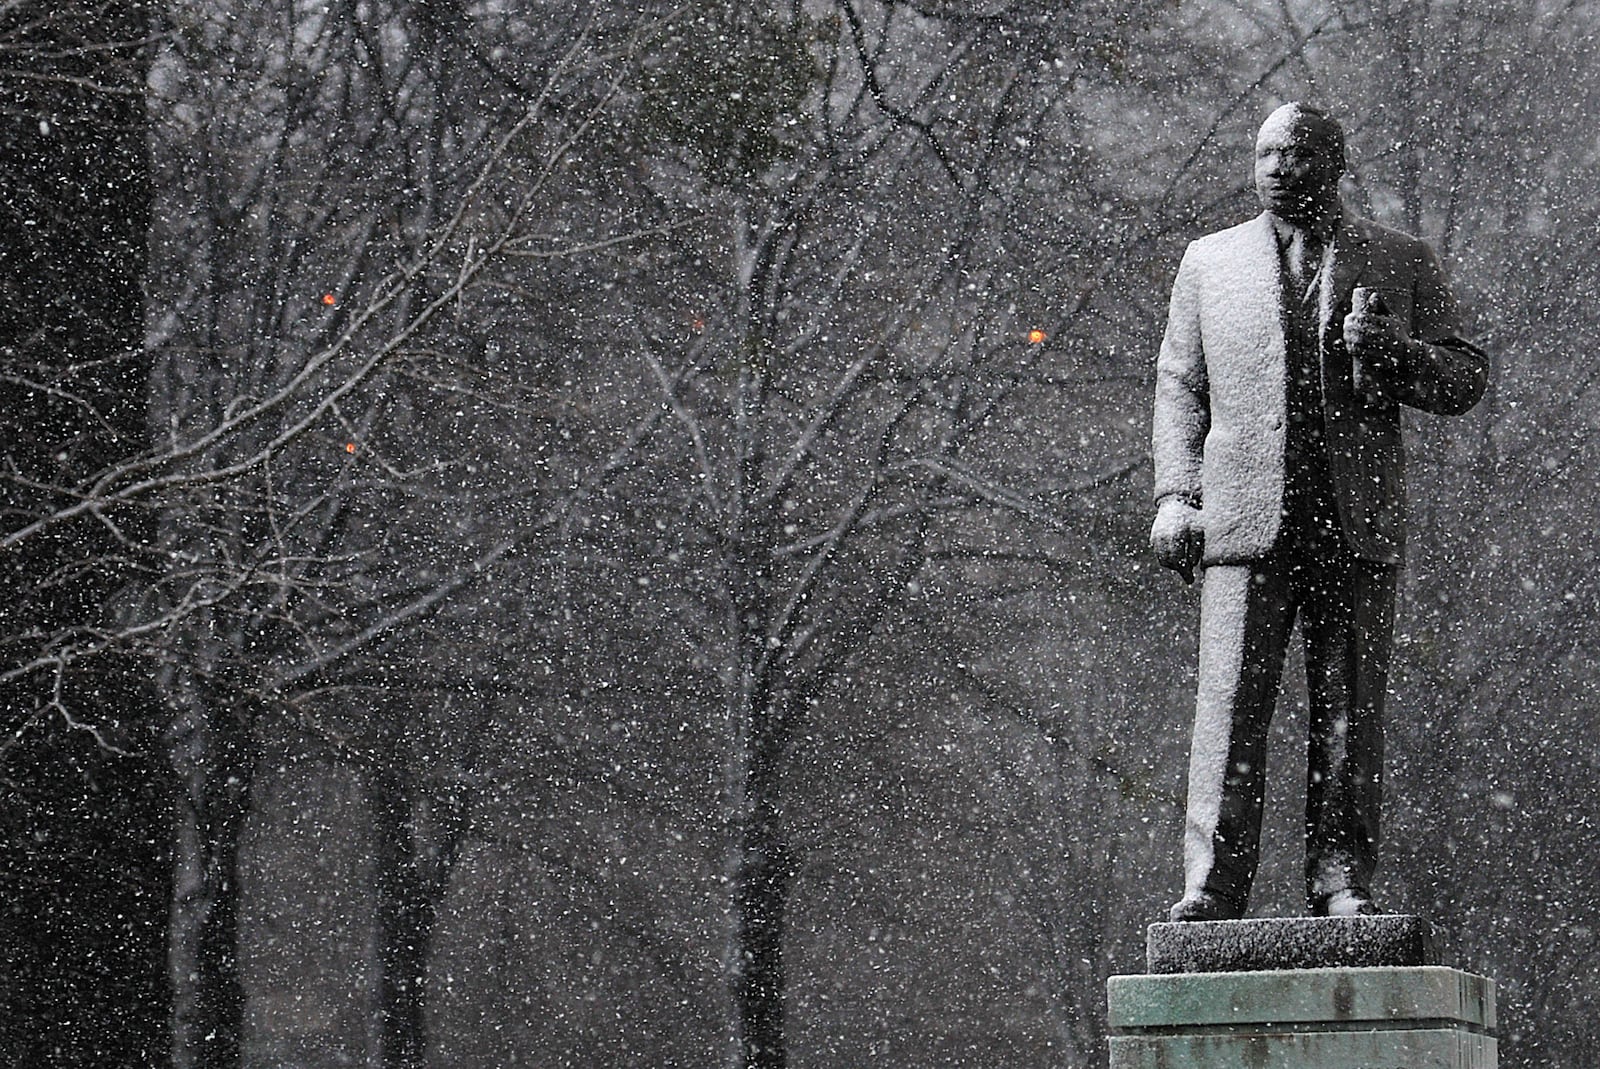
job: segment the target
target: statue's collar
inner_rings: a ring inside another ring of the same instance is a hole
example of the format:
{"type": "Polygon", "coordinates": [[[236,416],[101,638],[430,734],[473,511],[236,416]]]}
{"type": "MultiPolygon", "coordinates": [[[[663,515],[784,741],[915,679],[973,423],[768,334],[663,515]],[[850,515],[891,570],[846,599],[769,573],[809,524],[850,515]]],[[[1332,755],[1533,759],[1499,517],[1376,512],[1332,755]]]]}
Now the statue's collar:
{"type": "Polygon", "coordinates": [[[1280,240],[1285,243],[1293,239],[1296,232],[1307,231],[1323,245],[1333,242],[1337,233],[1347,229],[1352,218],[1341,202],[1309,225],[1284,219],[1269,210],[1263,211],[1280,240]]]}

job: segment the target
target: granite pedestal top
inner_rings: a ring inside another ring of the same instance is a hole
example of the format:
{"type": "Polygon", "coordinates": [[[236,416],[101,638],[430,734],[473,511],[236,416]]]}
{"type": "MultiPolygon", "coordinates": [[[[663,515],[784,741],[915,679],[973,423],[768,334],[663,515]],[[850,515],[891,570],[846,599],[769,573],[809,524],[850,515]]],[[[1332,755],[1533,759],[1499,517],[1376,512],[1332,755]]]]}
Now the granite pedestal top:
{"type": "Polygon", "coordinates": [[[1147,931],[1147,965],[1149,974],[1228,972],[1299,969],[1424,966],[1437,964],[1426,920],[1411,915],[1378,915],[1348,918],[1306,917],[1152,924],[1147,931]]]}

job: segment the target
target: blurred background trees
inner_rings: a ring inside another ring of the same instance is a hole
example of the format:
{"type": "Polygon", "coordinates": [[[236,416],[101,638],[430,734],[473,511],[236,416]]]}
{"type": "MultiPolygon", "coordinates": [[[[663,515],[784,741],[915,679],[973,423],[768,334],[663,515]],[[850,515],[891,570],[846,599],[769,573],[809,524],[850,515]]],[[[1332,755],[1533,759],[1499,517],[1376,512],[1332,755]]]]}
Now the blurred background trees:
{"type": "MultiPolygon", "coordinates": [[[[1507,1065],[1581,1063],[1594,1048],[1590,776],[1596,560],[1584,517],[1595,453],[1589,310],[1599,206],[1592,189],[1596,5],[1585,3],[914,3],[901,0],[595,5],[410,0],[5,7],[7,174],[5,559],[7,934],[20,951],[0,977],[13,1062],[198,1066],[1088,1064],[1100,1059],[1104,976],[1140,966],[1144,925],[1173,898],[1192,685],[1195,598],[1146,560],[1149,371],[1183,242],[1254,213],[1247,154],[1259,118],[1284,99],[1317,99],[1346,121],[1355,207],[1435,241],[1496,367],[1491,397],[1468,418],[1412,425],[1413,530],[1393,712],[1386,904],[1435,917],[1456,960],[1503,982],[1507,1065]]],[[[1298,798],[1272,798],[1258,912],[1297,909],[1298,798]]],[[[1276,730],[1277,760],[1293,767],[1304,716],[1292,685],[1276,730]]]]}

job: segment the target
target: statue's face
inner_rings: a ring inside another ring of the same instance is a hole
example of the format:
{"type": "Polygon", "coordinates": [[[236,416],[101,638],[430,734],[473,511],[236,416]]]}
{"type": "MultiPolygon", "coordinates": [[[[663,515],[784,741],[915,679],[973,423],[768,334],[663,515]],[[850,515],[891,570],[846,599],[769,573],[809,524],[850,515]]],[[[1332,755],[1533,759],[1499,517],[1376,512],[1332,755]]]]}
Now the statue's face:
{"type": "Polygon", "coordinates": [[[1338,182],[1343,169],[1343,160],[1336,133],[1330,130],[1331,122],[1288,105],[1272,114],[1263,125],[1257,139],[1254,171],[1256,191],[1264,208],[1281,218],[1296,223],[1313,221],[1330,213],[1337,204],[1338,182]]]}

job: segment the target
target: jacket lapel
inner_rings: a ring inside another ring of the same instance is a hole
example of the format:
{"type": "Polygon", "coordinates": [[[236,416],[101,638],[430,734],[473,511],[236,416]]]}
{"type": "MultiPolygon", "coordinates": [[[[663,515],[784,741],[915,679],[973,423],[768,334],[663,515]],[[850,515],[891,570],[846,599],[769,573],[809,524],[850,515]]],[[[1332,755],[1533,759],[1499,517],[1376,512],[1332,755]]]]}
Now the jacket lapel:
{"type": "Polygon", "coordinates": [[[1235,253],[1239,272],[1248,282],[1237,289],[1235,313],[1252,359],[1259,362],[1256,374],[1267,377],[1261,381],[1283,381],[1285,356],[1283,275],[1277,240],[1271,220],[1265,212],[1241,230],[1241,239],[1235,253]]]}
{"type": "Polygon", "coordinates": [[[1283,274],[1277,239],[1270,216],[1264,211],[1251,222],[1244,251],[1248,262],[1247,269],[1251,279],[1273,280],[1273,285],[1256,287],[1261,293],[1270,290],[1275,312],[1283,307],[1283,274]]]}
{"type": "Polygon", "coordinates": [[[1319,332],[1325,340],[1331,321],[1349,309],[1352,291],[1359,282],[1369,260],[1369,251],[1366,236],[1354,218],[1345,213],[1336,231],[1332,252],[1332,263],[1322,280],[1319,307],[1319,332]]]}
{"type": "Polygon", "coordinates": [[[1319,349],[1322,366],[1324,414],[1333,421],[1356,410],[1356,389],[1350,360],[1343,344],[1343,317],[1351,308],[1352,291],[1360,282],[1369,265],[1370,249],[1367,237],[1357,220],[1345,213],[1336,231],[1332,251],[1332,262],[1322,280],[1319,311],[1319,349]]]}

